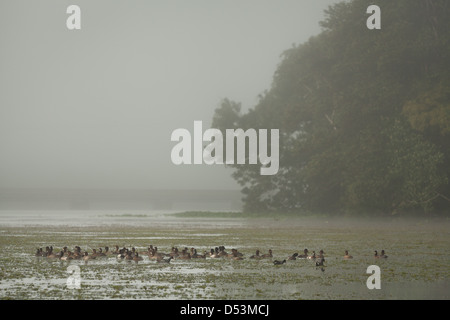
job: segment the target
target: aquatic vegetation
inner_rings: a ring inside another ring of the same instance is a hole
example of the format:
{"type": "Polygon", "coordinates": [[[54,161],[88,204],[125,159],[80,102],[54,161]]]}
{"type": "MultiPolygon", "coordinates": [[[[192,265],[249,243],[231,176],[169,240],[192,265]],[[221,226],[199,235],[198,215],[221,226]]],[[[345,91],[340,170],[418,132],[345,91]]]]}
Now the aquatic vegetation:
{"type": "Polygon", "coordinates": [[[150,214],[124,225],[122,218],[107,217],[103,214],[100,220],[90,221],[84,226],[37,225],[29,226],[3,226],[0,235],[0,299],[265,299],[401,299],[411,297],[437,299],[447,298],[450,281],[450,262],[445,253],[448,247],[450,238],[447,225],[411,224],[398,233],[398,225],[356,224],[349,232],[348,224],[318,221],[261,219],[227,218],[212,219],[171,217],[166,220],[153,220],[150,214]],[[145,251],[150,244],[158,247],[158,251],[169,252],[173,246],[195,248],[201,253],[222,245],[228,250],[235,248],[244,254],[244,260],[237,261],[225,258],[211,259],[172,260],[170,264],[160,264],[144,255],[142,261],[120,261],[113,255],[86,263],[81,260],[60,261],[34,256],[37,248],[53,245],[55,253],[66,246],[70,249],[77,245],[91,253],[93,248],[109,246],[110,251],[116,244],[120,247],[135,247],[138,252],[145,251]],[[315,266],[315,261],[306,259],[288,260],[283,265],[275,266],[272,261],[286,259],[295,252],[303,252],[304,247],[319,252],[322,248],[325,252],[325,265],[322,269],[315,266]],[[382,290],[368,290],[365,284],[368,276],[366,268],[375,263],[381,268],[382,290]],[[80,289],[69,289],[67,285],[67,268],[72,265],[78,266],[80,270],[80,289]],[[252,260],[247,258],[258,248],[265,254],[269,248],[273,250],[273,259],[252,260]],[[373,250],[383,250],[389,255],[389,259],[373,259],[373,250]],[[353,259],[346,261],[343,257],[346,248],[352,253],[353,259]]]}

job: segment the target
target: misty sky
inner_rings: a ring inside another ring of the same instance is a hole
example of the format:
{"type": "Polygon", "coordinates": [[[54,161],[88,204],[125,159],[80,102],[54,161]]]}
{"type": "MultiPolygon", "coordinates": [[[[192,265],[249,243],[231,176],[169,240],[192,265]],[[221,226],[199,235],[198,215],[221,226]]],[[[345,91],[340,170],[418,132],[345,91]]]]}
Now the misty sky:
{"type": "Polygon", "coordinates": [[[117,189],[162,188],[218,189],[239,188],[231,176],[232,170],[218,165],[175,166],[171,161],[170,152],[175,143],[170,141],[172,130],[186,128],[193,133],[193,120],[203,120],[204,127],[209,127],[215,109],[224,97],[241,102],[244,109],[254,106],[260,93],[269,88],[282,52],[294,44],[300,44],[321,31],[318,22],[324,18],[323,10],[338,0],[227,0],[117,1],[109,0],[79,1],[43,0],[37,1],[1,0],[0,8],[0,188],[113,188],[117,189]],[[71,3],[81,6],[81,30],[69,31],[66,27],[66,9],[71,3]]]}

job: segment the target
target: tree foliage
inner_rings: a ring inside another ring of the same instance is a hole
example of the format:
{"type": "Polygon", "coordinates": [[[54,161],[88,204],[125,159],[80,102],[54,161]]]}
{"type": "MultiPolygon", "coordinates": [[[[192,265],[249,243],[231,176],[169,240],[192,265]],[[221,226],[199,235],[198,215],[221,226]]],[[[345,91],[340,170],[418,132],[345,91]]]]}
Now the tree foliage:
{"type": "Polygon", "coordinates": [[[213,126],[223,130],[227,128],[280,128],[280,170],[276,176],[260,176],[258,167],[253,165],[233,165],[233,177],[240,183],[244,195],[245,211],[311,211],[337,213],[344,212],[369,212],[375,214],[402,212],[449,210],[450,206],[450,188],[448,182],[450,171],[450,23],[450,4],[445,0],[420,0],[376,1],[382,12],[382,30],[369,30],[366,26],[368,1],[355,0],[336,4],[327,10],[325,19],[321,22],[322,32],[308,41],[285,51],[274,75],[272,87],[262,94],[256,106],[243,115],[239,103],[225,99],[214,115],[213,126]]]}

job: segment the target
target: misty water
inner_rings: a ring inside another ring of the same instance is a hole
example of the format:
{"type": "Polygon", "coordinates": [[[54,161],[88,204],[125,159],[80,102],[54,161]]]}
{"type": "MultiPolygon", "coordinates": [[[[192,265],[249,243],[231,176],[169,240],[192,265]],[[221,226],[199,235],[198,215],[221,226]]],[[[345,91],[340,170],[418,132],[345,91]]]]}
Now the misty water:
{"type": "Polygon", "coordinates": [[[450,290],[450,260],[446,252],[450,243],[448,220],[387,218],[383,220],[372,220],[341,218],[235,218],[203,217],[193,218],[174,216],[171,211],[12,211],[2,210],[0,216],[0,298],[7,299],[260,299],[270,300],[327,299],[448,299],[450,290]],[[135,247],[139,252],[146,251],[149,245],[157,246],[159,252],[169,252],[172,247],[195,247],[200,254],[222,244],[228,252],[234,247],[244,254],[244,260],[236,261],[227,258],[213,259],[172,260],[170,264],[159,264],[142,254],[144,260],[137,263],[118,260],[114,255],[86,263],[82,260],[62,261],[35,257],[36,248],[51,246],[58,252],[64,245],[71,249],[77,245],[91,254],[93,248],[120,246],[135,247]],[[285,259],[296,252],[301,254],[306,247],[310,253],[325,250],[325,266],[319,269],[311,259],[288,260],[284,265],[274,265],[272,261],[285,259]],[[371,265],[379,265],[381,273],[381,289],[368,289],[366,283],[369,276],[366,269],[371,265]],[[68,267],[72,265],[78,266],[80,271],[80,289],[68,287],[68,267]],[[273,249],[273,257],[259,260],[248,259],[258,249],[264,254],[273,249]],[[386,250],[387,259],[374,259],[374,250],[386,250]],[[343,259],[345,249],[354,257],[349,260],[343,259]]]}

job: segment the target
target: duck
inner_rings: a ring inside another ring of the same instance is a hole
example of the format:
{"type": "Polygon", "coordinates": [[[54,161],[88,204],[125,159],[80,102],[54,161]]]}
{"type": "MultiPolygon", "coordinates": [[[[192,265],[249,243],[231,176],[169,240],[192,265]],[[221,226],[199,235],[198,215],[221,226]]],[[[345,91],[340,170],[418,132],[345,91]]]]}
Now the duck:
{"type": "Polygon", "coordinates": [[[349,255],[348,250],[345,250],[345,254],[343,258],[346,259],[353,259],[353,256],[349,255]]]}
{"type": "Polygon", "coordinates": [[[386,255],[384,250],[382,250],[380,256],[380,258],[385,258],[385,259],[389,257],[386,255]]]}
{"type": "Polygon", "coordinates": [[[187,260],[191,259],[191,255],[188,251],[186,254],[181,255],[178,257],[176,258],[179,259],[183,260],[187,260]]]}
{"type": "Polygon", "coordinates": [[[162,258],[157,260],[156,262],[159,263],[168,263],[166,264],[170,263],[170,262],[173,258],[173,256],[170,256],[170,257],[166,259],[162,258]]]}
{"type": "Polygon", "coordinates": [[[83,260],[86,262],[89,260],[95,259],[96,257],[91,255],[90,256],[86,250],[84,253],[83,260]]]}
{"type": "Polygon", "coordinates": [[[126,255],[128,249],[126,249],[122,248],[121,250],[120,248],[118,255],[116,256],[118,260],[119,259],[124,259],[126,255]]]}
{"type": "Polygon", "coordinates": [[[47,258],[51,257],[49,258],[55,258],[56,256],[53,252],[53,247],[51,246],[47,246],[45,252],[44,254],[43,252],[43,256],[47,257],[47,258]]]}
{"type": "Polygon", "coordinates": [[[67,255],[64,255],[60,257],[60,260],[66,261],[73,260],[74,258],[74,257],[71,251],[67,251],[67,255]]]}
{"type": "Polygon", "coordinates": [[[210,254],[210,258],[220,258],[219,254],[218,253],[218,248],[214,248],[216,249],[211,249],[210,254]]]}
{"type": "Polygon", "coordinates": [[[191,259],[191,253],[187,251],[189,250],[189,249],[185,247],[182,251],[177,258],[177,259],[181,259],[185,260],[187,259],[191,259]]]}
{"type": "Polygon", "coordinates": [[[155,246],[154,248],[150,247],[148,248],[151,250],[148,254],[149,259],[156,259],[156,260],[160,259],[164,257],[164,254],[157,251],[159,249],[155,246]]]}
{"type": "Polygon", "coordinates": [[[82,255],[81,251],[81,247],[77,246],[74,247],[74,251],[73,253],[74,259],[81,259],[83,255],[82,255]]]}
{"type": "Polygon", "coordinates": [[[262,257],[260,255],[260,251],[258,250],[256,250],[255,255],[250,256],[250,259],[262,259],[262,257]]]}
{"type": "Polygon", "coordinates": [[[225,251],[225,247],[223,246],[219,246],[218,251],[218,255],[221,257],[225,257],[229,254],[225,251]]]}
{"type": "Polygon", "coordinates": [[[134,257],[133,258],[132,252],[128,250],[126,254],[124,259],[128,261],[132,261],[134,257]]]}
{"type": "Polygon", "coordinates": [[[151,246],[149,247],[151,251],[148,255],[149,259],[155,259],[157,260],[162,258],[166,255],[164,253],[158,252],[158,247],[151,247],[151,246]]]}
{"type": "Polygon", "coordinates": [[[298,258],[306,259],[308,256],[308,251],[309,253],[308,249],[305,248],[304,250],[304,254],[298,256],[298,258]]]}
{"type": "Polygon", "coordinates": [[[311,256],[308,256],[308,259],[312,260],[316,260],[317,256],[316,258],[316,254],[314,250],[313,253],[311,256]]]}
{"type": "Polygon", "coordinates": [[[298,255],[298,253],[294,253],[294,254],[288,257],[288,260],[296,260],[296,259],[298,255]]]}
{"type": "Polygon", "coordinates": [[[281,265],[286,263],[286,259],[285,259],[281,261],[277,260],[273,261],[274,265],[281,265]]]}
{"type": "Polygon", "coordinates": [[[63,251],[60,251],[60,253],[56,254],[51,251],[50,252],[47,256],[47,258],[54,259],[60,259],[63,255],[63,251]]]}
{"type": "Polygon", "coordinates": [[[99,252],[97,253],[97,257],[107,257],[107,255],[103,252],[102,248],[99,248],[99,252]]]}
{"type": "Polygon", "coordinates": [[[316,266],[324,266],[324,261],[326,260],[322,257],[321,259],[320,257],[320,260],[316,262],[316,266]]]}
{"type": "Polygon", "coordinates": [[[68,250],[67,253],[67,255],[63,255],[63,256],[59,258],[60,260],[65,261],[73,260],[74,259],[74,255],[73,255],[72,251],[68,250]]]}
{"type": "Polygon", "coordinates": [[[206,250],[203,255],[198,254],[196,249],[193,249],[192,251],[191,258],[198,259],[198,258],[203,259],[207,258],[206,257],[206,250]]]}
{"type": "Polygon", "coordinates": [[[96,249],[92,249],[93,253],[90,255],[95,257],[99,256],[99,253],[97,253],[96,249]]]}
{"type": "Polygon", "coordinates": [[[317,258],[321,259],[324,258],[324,251],[322,250],[321,249],[317,258]]]}
{"type": "Polygon", "coordinates": [[[141,256],[140,257],[138,252],[135,252],[135,254],[133,258],[133,259],[135,262],[142,261],[143,259],[141,256]]]}
{"type": "Polygon", "coordinates": [[[244,256],[243,253],[240,252],[236,249],[232,249],[232,254],[234,254],[236,256],[242,257],[244,256]]]}
{"type": "Polygon", "coordinates": [[[231,253],[227,254],[227,257],[235,260],[239,260],[243,259],[243,254],[239,252],[238,251],[238,250],[233,248],[232,250],[231,248],[231,253]],[[237,259],[237,258],[241,258],[242,259],[237,259]]]}
{"type": "Polygon", "coordinates": [[[82,259],[83,255],[81,252],[82,251],[75,251],[73,254],[73,259],[78,260],[82,259]]]}
{"type": "Polygon", "coordinates": [[[43,257],[44,255],[43,249],[41,248],[37,248],[35,255],[37,257],[43,257]]]}
{"type": "Polygon", "coordinates": [[[119,246],[117,245],[115,245],[115,248],[113,252],[112,250],[112,254],[114,254],[118,255],[120,252],[119,246]]]}
{"type": "Polygon", "coordinates": [[[176,247],[172,247],[171,252],[170,251],[169,256],[175,258],[179,256],[179,249],[176,247]]]}
{"type": "Polygon", "coordinates": [[[271,258],[273,257],[272,250],[273,249],[269,249],[268,253],[261,256],[263,258],[271,258]]]}
{"type": "Polygon", "coordinates": [[[227,255],[227,257],[233,260],[244,260],[244,259],[243,255],[236,250],[237,249],[232,249],[232,253],[227,255]]]}

